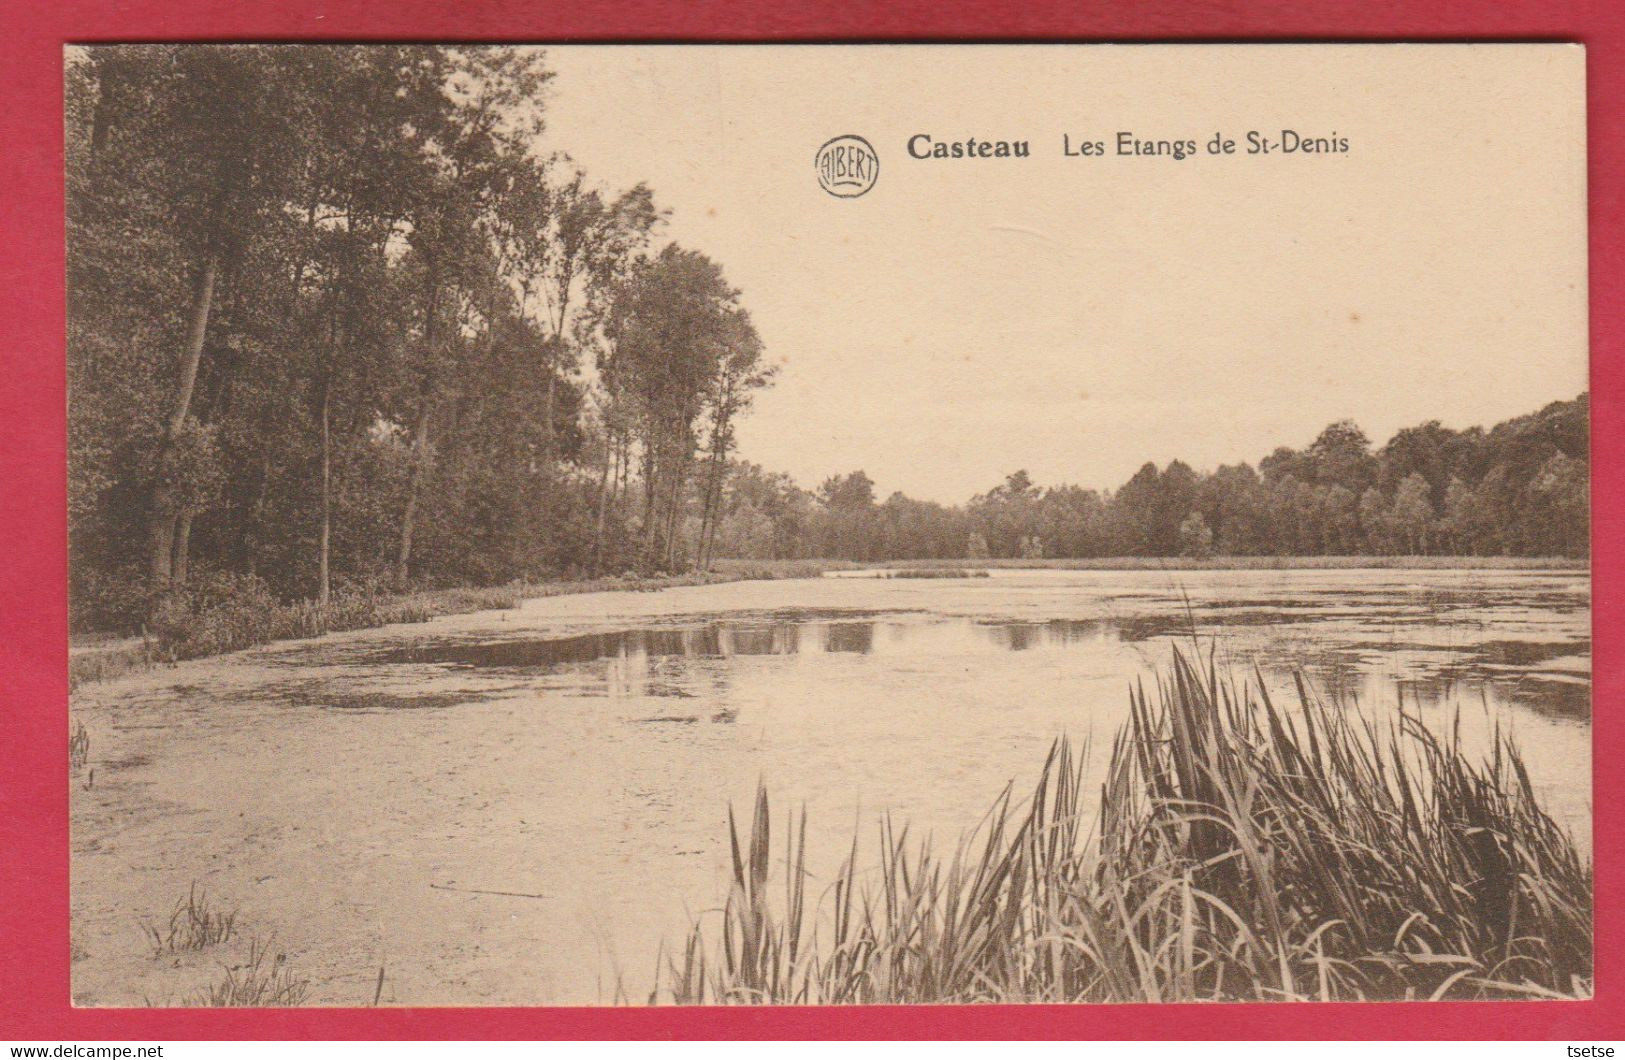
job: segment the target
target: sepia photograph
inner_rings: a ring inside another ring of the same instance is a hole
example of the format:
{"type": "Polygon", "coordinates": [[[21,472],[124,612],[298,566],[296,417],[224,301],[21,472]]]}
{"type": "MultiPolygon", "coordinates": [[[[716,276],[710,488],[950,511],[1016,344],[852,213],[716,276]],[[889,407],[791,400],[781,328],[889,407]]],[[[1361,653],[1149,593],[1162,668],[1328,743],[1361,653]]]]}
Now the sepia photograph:
{"type": "Polygon", "coordinates": [[[69,965],[75,1007],[874,1005],[1529,1001],[1594,997],[1586,50],[1577,44],[116,44],[64,47],[67,394],[69,965]]]}

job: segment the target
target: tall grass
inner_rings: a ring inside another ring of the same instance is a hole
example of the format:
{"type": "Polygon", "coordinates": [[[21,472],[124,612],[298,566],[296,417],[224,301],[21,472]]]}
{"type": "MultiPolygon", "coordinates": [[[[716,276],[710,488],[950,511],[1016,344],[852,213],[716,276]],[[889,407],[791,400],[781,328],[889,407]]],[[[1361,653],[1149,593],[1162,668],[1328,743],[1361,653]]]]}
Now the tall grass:
{"type": "Polygon", "coordinates": [[[70,732],[69,743],[69,762],[70,770],[78,770],[87,765],[90,745],[90,740],[88,732],[82,722],[75,718],[70,732]]]}
{"type": "Polygon", "coordinates": [[[683,1003],[781,1003],[1103,1002],[1587,997],[1592,986],[1591,869],[1570,838],[1540,807],[1512,740],[1498,730],[1481,761],[1465,754],[1457,725],[1435,734],[1408,715],[1381,724],[1351,708],[1327,705],[1299,681],[1296,710],[1276,706],[1259,680],[1222,677],[1213,663],[1178,652],[1153,691],[1133,690],[1131,718],[1113,744],[1097,808],[1086,811],[1084,760],[1064,740],[1053,746],[1031,797],[1017,805],[1008,787],[978,828],[948,853],[884,819],[874,868],[859,873],[859,839],[828,890],[808,907],[804,812],[785,835],[783,898],[772,884],[771,816],[767,793],[759,790],[748,836],[729,820],[734,882],[718,928],[700,918],[653,998],[683,1003]]]}
{"type": "Polygon", "coordinates": [[[309,981],[294,974],[284,953],[275,951],[272,942],[257,937],[251,940],[247,959],[242,964],[225,966],[223,979],[204,991],[195,1001],[195,1005],[209,1007],[291,1007],[304,1004],[309,988],[309,981]]]}
{"type": "Polygon", "coordinates": [[[86,683],[113,679],[126,674],[150,668],[154,664],[155,655],[151,641],[145,637],[103,646],[88,647],[81,650],[70,649],[68,670],[70,690],[86,683]]]}
{"type": "Polygon", "coordinates": [[[144,931],[153,948],[154,957],[204,949],[228,941],[233,935],[237,915],[235,911],[225,911],[214,907],[194,882],[185,898],[178,901],[165,926],[148,923],[144,925],[144,931]]]}
{"type": "Polygon", "coordinates": [[[259,579],[220,575],[199,589],[175,592],[161,599],[150,620],[154,656],[171,661],[222,653],[279,640],[308,638],[332,632],[379,626],[399,622],[420,622],[439,615],[517,606],[520,599],[515,586],[388,595],[361,588],[335,592],[325,606],[313,601],[278,602],[259,579]]]}

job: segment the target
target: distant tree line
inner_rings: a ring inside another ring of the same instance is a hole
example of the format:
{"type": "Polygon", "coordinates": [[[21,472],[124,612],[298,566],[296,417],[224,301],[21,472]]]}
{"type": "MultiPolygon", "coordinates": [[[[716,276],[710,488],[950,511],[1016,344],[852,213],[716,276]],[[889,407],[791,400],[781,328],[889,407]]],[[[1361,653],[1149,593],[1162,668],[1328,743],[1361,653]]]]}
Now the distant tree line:
{"type": "Polygon", "coordinates": [[[1401,430],[1380,449],[1351,421],[1334,422],[1304,449],[1278,448],[1255,467],[1242,462],[1201,474],[1177,459],[1162,469],[1148,462],[1115,492],[1066,485],[1041,488],[1022,470],[965,504],[951,507],[893,494],[882,502],[862,470],[828,479],[813,493],[797,487],[788,477],[739,463],[731,475],[718,554],[755,558],[821,557],[866,560],[926,558],[1266,555],[1444,554],[1584,557],[1588,552],[1588,399],[1584,394],[1486,429],[1451,430],[1434,421],[1401,430]]]}
{"type": "Polygon", "coordinates": [[[769,378],[757,332],[717,263],[694,251],[652,243],[663,218],[647,186],[606,194],[565,157],[538,153],[549,73],[538,51],[503,47],[115,45],[75,51],[67,63],[69,489],[70,599],[76,628],[136,627],[156,599],[219,579],[324,606],[334,591],[498,582],[578,571],[668,568],[709,558],[739,417],[769,378]]]}

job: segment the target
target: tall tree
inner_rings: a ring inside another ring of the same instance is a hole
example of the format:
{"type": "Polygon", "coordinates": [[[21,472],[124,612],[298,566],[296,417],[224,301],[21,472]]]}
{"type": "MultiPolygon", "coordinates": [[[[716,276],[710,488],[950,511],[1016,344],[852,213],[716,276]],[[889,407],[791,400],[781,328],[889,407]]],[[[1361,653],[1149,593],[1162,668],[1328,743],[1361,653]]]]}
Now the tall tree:
{"type": "Polygon", "coordinates": [[[614,284],[603,330],[607,351],[600,368],[607,387],[631,410],[640,439],[644,499],[641,536],[645,562],[669,568],[677,564],[680,543],[677,532],[698,442],[697,422],[732,350],[749,361],[760,357],[753,331],[739,313],[738,292],[728,285],[719,266],[702,254],[670,244],[657,255],[639,263],[614,284]]]}
{"type": "MultiPolygon", "coordinates": [[[[224,275],[231,273],[255,231],[285,203],[298,178],[295,127],[302,110],[285,104],[284,95],[298,95],[301,86],[286,52],[266,46],[205,47],[132,45],[93,49],[79,66],[96,95],[82,180],[74,180],[72,216],[135,236],[135,245],[162,250],[163,258],[141,260],[137,266],[168,274],[176,292],[171,300],[182,308],[167,365],[159,380],[165,391],[157,434],[152,444],[145,501],[147,575],[152,587],[168,588],[174,572],[177,527],[198,506],[201,483],[214,477],[187,465],[186,457],[206,450],[194,418],[194,396],[224,275]]],[[[91,251],[95,236],[81,230],[77,249],[91,251]]]]}
{"type": "Polygon", "coordinates": [[[721,345],[712,380],[705,397],[707,468],[702,487],[700,528],[697,545],[697,565],[701,570],[710,568],[722,489],[729,457],[735,446],[735,428],[738,417],[750,407],[754,392],[770,384],[776,372],[774,366],[764,363],[762,342],[747,313],[737,308],[724,311],[720,336],[721,345]]]}

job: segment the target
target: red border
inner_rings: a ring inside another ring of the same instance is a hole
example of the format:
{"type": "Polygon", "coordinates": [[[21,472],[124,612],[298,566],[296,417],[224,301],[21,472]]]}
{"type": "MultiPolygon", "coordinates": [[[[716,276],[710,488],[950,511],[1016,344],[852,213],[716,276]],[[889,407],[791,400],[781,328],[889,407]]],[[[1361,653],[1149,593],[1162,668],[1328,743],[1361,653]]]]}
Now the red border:
{"type": "Polygon", "coordinates": [[[0,541],[10,546],[0,565],[0,745],[7,750],[0,791],[0,1038],[166,1040],[237,1038],[806,1038],[935,1037],[1234,1038],[1618,1038],[1625,1029],[1625,889],[1621,883],[1625,780],[1605,767],[1595,774],[1598,994],[1593,1002],[1342,1005],[761,1009],[73,1010],[69,1005],[66,803],[66,669],[61,44],[74,40],[231,38],[288,39],[727,40],[1068,39],[1076,40],[1483,39],[1577,40],[1588,45],[1594,478],[1595,747],[1602,767],[1625,736],[1625,722],[1614,713],[1622,688],[1620,566],[1625,530],[1625,369],[1618,359],[1625,328],[1618,313],[1625,262],[1620,169],[1625,162],[1625,5],[1586,0],[1444,0],[1361,4],[1344,0],[1085,2],[974,0],[907,0],[884,8],[839,0],[776,5],[746,0],[715,0],[692,7],[663,0],[554,4],[533,0],[359,0],[60,0],[8,18],[0,55],[0,318],[8,322],[0,384],[0,541]]]}

